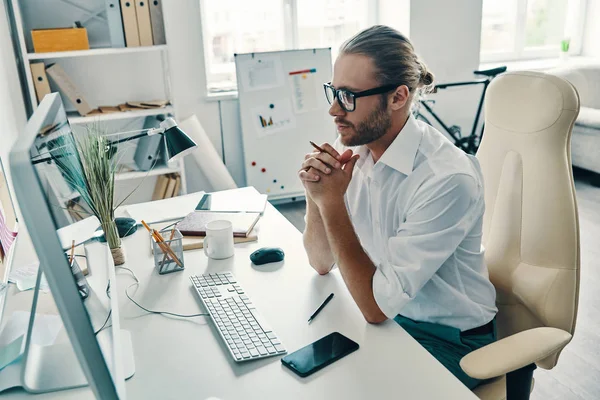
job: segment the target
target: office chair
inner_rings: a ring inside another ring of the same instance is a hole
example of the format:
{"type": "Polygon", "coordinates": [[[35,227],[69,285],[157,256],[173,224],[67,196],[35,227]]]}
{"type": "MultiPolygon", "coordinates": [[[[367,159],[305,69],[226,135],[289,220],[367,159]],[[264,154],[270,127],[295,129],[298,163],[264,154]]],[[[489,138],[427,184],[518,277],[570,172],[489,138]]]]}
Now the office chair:
{"type": "Polygon", "coordinates": [[[485,134],[476,156],[481,164],[484,178],[486,208],[483,229],[483,242],[490,278],[496,289],[498,341],[473,352],[462,358],[460,365],[467,374],[475,378],[488,380],[473,391],[479,398],[487,400],[513,400],[528,399],[533,387],[533,371],[537,366],[549,370],[556,365],[560,352],[571,339],[574,332],[578,305],[580,256],[579,227],[577,207],[572,171],[570,142],[573,125],[580,108],[578,94],[570,83],[558,77],[538,72],[509,72],[498,77],[490,84],[485,101],[485,134]]]}

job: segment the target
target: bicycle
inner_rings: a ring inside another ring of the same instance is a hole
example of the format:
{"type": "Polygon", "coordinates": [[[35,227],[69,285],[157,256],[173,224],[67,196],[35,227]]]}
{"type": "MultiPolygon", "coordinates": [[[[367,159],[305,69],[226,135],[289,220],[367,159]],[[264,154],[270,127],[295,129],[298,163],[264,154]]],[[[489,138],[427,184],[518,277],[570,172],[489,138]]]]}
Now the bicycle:
{"type": "Polygon", "coordinates": [[[435,100],[420,98],[417,103],[417,106],[413,112],[416,119],[422,120],[428,124],[433,126],[430,120],[422,113],[423,107],[430,115],[453,140],[455,145],[464,151],[469,154],[475,154],[483,135],[484,128],[483,124],[479,135],[476,134],[487,88],[491,81],[498,75],[506,71],[507,66],[502,66],[496,68],[485,70],[477,70],[473,72],[476,75],[483,76],[486,78],[477,79],[470,81],[457,82],[438,84],[434,86],[433,93],[451,87],[458,87],[483,84],[483,88],[472,128],[470,135],[462,137],[461,127],[454,125],[448,126],[435,112],[430,104],[434,104],[435,100]]]}

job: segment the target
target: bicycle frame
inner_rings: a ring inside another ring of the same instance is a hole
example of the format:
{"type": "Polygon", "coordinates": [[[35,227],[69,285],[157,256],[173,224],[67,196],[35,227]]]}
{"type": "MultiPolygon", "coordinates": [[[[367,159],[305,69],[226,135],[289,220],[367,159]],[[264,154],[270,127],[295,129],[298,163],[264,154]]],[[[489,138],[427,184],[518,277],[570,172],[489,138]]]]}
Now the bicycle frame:
{"type": "MultiPolygon", "coordinates": [[[[483,85],[483,88],[478,105],[473,125],[469,136],[462,137],[456,136],[456,131],[446,125],[425,100],[419,100],[420,103],[443,129],[455,142],[455,144],[466,152],[472,154],[477,150],[475,142],[477,138],[476,133],[483,106],[486,90],[492,79],[488,78],[483,78],[470,81],[456,82],[436,85],[434,91],[440,89],[444,89],[452,87],[457,87],[477,85],[483,85]]],[[[417,116],[419,116],[430,124],[429,120],[418,110],[417,116]]],[[[482,125],[480,139],[483,135],[483,131],[484,127],[482,125]]]]}

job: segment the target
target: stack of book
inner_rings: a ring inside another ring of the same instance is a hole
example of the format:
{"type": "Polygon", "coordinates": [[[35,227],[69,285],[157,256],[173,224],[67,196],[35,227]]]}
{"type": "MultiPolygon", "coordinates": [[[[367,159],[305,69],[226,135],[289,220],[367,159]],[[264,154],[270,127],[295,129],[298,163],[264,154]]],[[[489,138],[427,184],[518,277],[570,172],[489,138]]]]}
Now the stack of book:
{"type": "Polygon", "coordinates": [[[174,197],[178,195],[181,187],[181,177],[179,173],[172,173],[158,176],[152,198],[153,201],[163,199],[174,197]]]}

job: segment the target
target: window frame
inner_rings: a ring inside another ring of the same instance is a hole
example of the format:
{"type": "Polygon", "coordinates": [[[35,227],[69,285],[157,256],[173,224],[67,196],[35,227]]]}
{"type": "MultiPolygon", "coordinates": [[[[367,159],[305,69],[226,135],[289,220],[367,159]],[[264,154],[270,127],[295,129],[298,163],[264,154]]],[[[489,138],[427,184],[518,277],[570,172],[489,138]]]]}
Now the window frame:
{"type": "MultiPolygon", "coordinates": [[[[295,50],[300,49],[299,42],[298,3],[302,0],[281,0],[283,9],[285,50],[295,50]]],[[[205,1],[211,0],[199,0],[203,40],[203,52],[205,87],[207,98],[219,98],[223,96],[228,96],[237,91],[237,86],[227,89],[220,90],[209,88],[209,68],[213,61],[207,49],[211,48],[208,37],[205,33],[204,28],[206,24],[205,1]]],[[[368,11],[367,22],[370,26],[374,24],[379,20],[379,11],[381,2],[386,0],[367,0],[367,7],[368,11]]]]}
{"type": "MultiPolygon", "coordinates": [[[[537,48],[525,49],[525,38],[527,14],[527,6],[528,0],[517,0],[515,20],[515,41],[512,51],[484,52],[480,47],[480,63],[490,63],[512,61],[519,61],[550,58],[559,58],[559,48],[546,46],[537,48]]],[[[576,31],[571,39],[570,46],[569,55],[580,55],[582,51],[582,46],[585,24],[585,13],[587,4],[587,0],[579,0],[576,13],[575,21],[576,31]]]]}

